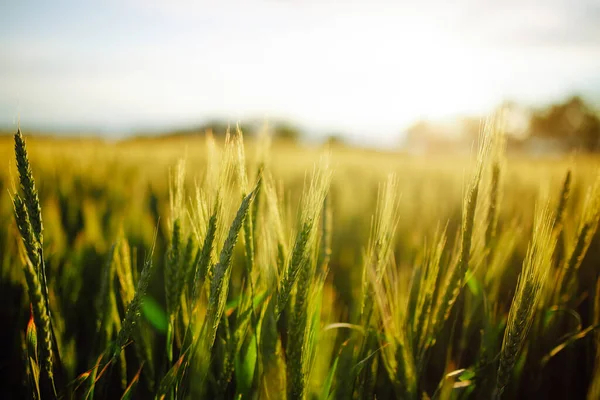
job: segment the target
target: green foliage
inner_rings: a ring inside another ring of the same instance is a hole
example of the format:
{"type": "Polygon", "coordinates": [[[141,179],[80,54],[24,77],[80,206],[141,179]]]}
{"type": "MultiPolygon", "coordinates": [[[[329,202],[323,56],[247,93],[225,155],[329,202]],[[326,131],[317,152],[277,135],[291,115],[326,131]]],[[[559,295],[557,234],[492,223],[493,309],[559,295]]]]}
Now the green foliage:
{"type": "Polygon", "coordinates": [[[563,143],[564,146],[570,149],[581,149],[587,151],[598,151],[600,148],[600,118],[594,109],[578,96],[574,96],[561,103],[552,105],[544,109],[534,111],[530,121],[529,129],[532,136],[536,137],[553,139],[563,143]]]}

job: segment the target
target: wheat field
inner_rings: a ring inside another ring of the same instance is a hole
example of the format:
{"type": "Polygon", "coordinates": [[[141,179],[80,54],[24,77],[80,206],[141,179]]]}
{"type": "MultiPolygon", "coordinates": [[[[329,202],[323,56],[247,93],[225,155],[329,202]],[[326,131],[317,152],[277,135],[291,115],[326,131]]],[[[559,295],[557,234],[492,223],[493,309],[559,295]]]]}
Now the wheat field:
{"type": "Polygon", "coordinates": [[[91,139],[58,139],[29,136],[26,131],[0,137],[0,154],[6,165],[0,172],[0,270],[1,328],[0,397],[47,399],[199,399],[385,399],[600,398],[600,158],[580,155],[549,159],[506,155],[505,139],[497,125],[489,122],[470,156],[415,156],[334,146],[330,148],[273,142],[267,136],[244,138],[242,133],[110,142],[91,139]]]}

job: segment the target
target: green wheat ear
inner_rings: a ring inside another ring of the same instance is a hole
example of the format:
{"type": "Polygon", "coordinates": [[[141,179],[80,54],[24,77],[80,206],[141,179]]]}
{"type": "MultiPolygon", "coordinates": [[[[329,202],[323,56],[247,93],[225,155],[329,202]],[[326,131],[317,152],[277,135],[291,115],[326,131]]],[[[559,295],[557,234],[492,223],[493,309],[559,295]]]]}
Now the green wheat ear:
{"type": "Polygon", "coordinates": [[[29,161],[25,141],[19,128],[14,136],[16,162],[19,175],[20,184],[23,194],[22,199],[15,197],[14,202],[19,202],[23,204],[24,208],[15,204],[15,215],[29,256],[39,277],[42,287],[42,291],[46,307],[49,307],[48,301],[47,284],[45,265],[43,258],[43,229],[40,202],[29,161]],[[21,230],[26,225],[30,226],[30,232],[26,238],[21,230]],[[32,249],[37,246],[38,255],[33,254],[32,249]]]}
{"type": "Polygon", "coordinates": [[[153,248],[145,261],[134,297],[127,307],[126,313],[121,325],[121,328],[117,336],[112,355],[112,359],[115,360],[120,354],[122,349],[127,343],[134,332],[134,327],[138,322],[141,315],[141,306],[149,283],[152,270],[152,260],[153,248]]]}
{"type": "Polygon", "coordinates": [[[39,277],[41,284],[46,308],[49,309],[46,274],[43,256],[43,230],[41,208],[39,198],[28,157],[25,140],[19,128],[14,136],[16,162],[19,175],[20,184],[23,194],[22,200],[17,200],[24,204],[27,213],[25,213],[15,205],[15,212],[19,211],[21,215],[16,215],[17,219],[22,219],[17,221],[20,226],[24,224],[23,218],[27,219],[30,226],[34,238],[22,236],[28,251],[28,255],[39,277]],[[30,253],[34,241],[38,243],[36,245],[39,254],[37,256],[30,253]]]}
{"type": "Polygon", "coordinates": [[[182,242],[181,233],[181,223],[180,219],[176,219],[173,223],[171,239],[165,258],[165,270],[164,270],[167,311],[169,316],[172,316],[176,312],[178,307],[179,293],[178,288],[179,284],[178,279],[180,264],[180,255],[182,242]]]}
{"type": "Polygon", "coordinates": [[[39,242],[36,240],[25,203],[21,197],[18,194],[13,197],[13,205],[17,227],[21,236],[23,244],[25,248],[27,256],[34,266],[34,271],[39,264],[39,242]]]}
{"type": "Polygon", "coordinates": [[[571,187],[572,175],[571,170],[568,170],[565,176],[563,183],[559,200],[555,214],[553,225],[555,229],[561,230],[565,212],[570,195],[571,187]]]}
{"type": "Polygon", "coordinates": [[[576,239],[569,249],[568,257],[564,260],[564,264],[561,268],[558,283],[558,291],[564,293],[569,291],[574,276],[579,269],[597,231],[600,221],[600,173],[596,178],[595,182],[592,187],[588,189],[582,212],[582,217],[578,227],[576,239]]]}
{"type": "Polygon", "coordinates": [[[277,294],[276,314],[278,320],[285,308],[292,292],[292,289],[298,278],[302,269],[309,260],[310,250],[311,246],[314,242],[318,233],[318,224],[321,211],[331,182],[332,172],[329,168],[329,158],[325,157],[320,160],[321,165],[315,165],[309,185],[304,191],[302,198],[302,209],[300,213],[300,227],[295,239],[291,257],[288,262],[280,282],[277,294]]]}
{"type": "Polygon", "coordinates": [[[35,237],[39,243],[43,243],[43,229],[40,203],[28,157],[25,141],[19,128],[14,136],[17,167],[20,181],[20,185],[23,192],[25,205],[26,205],[35,237]]]}

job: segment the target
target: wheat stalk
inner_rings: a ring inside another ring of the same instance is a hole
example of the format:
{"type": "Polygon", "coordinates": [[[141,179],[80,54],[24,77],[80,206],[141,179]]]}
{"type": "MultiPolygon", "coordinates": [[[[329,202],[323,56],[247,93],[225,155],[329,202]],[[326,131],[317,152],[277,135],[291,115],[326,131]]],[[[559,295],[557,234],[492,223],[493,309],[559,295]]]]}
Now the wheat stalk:
{"type": "Polygon", "coordinates": [[[45,372],[48,378],[54,394],[56,397],[53,369],[53,336],[49,305],[45,265],[43,253],[43,229],[40,203],[29,161],[25,142],[19,128],[14,136],[16,161],[19,174],[20,184],[23,194],[23,199],[16,193],[13,198],[13,204],[16,223],[26,251],[25,262],[25,273],[30,299],[33,305],[34,318],[37,326],[40,328],[42,337],[42,356],[45,372]]]}

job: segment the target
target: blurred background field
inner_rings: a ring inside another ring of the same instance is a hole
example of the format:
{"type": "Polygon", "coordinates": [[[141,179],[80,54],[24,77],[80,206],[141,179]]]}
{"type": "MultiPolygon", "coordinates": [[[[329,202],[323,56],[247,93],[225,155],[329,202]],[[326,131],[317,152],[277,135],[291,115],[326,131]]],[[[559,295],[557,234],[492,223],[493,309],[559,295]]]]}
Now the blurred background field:
{"type": "MultiPolygon", "coordinates": [[[[188,178],[186,183],[190,189],[206,174],[206,145],[203,137],[199,135],[192,138],[166,138],[109,142],[98,139],[31,138],[28,143],[35,176],[49,232],[47,236],[51,253],[63,259],[79,246],[91,246],[104,253],[122,228],[130,241],[149,247],[155,226],[166,233],[166,222],[169,215],[168,200],[168,175],[180,158],[184,156],[188,178]]],[[[439,224],[450,223],[449,232],[455,231],[460,223],[465,181],[474,168],[473,155],[439,154],[425,157],[396,151],[383,151],[337,146],[304,145],[285,141],[275,141],[269,153],[269,165],[276,180],[281,182],[287,202],[296,207],[307,175],[322,154],[330,152],[334,174],[331,190],[335,213],[334,249],[332,263],[351,273],[353,264],[360,264],[361,246],[368,239],[370,219],[377,195],[377,189],[389,173],[397,174],[402,213],[399,226],[398,247],[408,263],[411,253],[405,250],[421,245],[425,237],[439,224]]],[[[506,193],[502,198],[501,221],[505,224],[518,223],[524,230],[531,227],[534,206],[540,191],[550,192],[560,186],[568,169],[573,171],[574,201],[578,202],[594,181],[600,161],[593,155],[576,155],[531,157],[519,154],[507,158],[504,182],[506,193]]],[[[7,249],[4,265],[9,265],[16,243],[10,198],[6,194],[15,192],[15,167],[10,163],[2,174],[4,233],[10,233],[3,242],[7,249]]],[[[258,150],[254,139],[246,139],[249,169],[256,168],[258,150]]],[[[11,136],[2,137],[0,155],[10,162],[14,151],[11,136]]]]}

